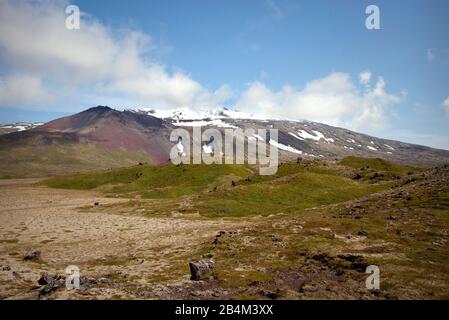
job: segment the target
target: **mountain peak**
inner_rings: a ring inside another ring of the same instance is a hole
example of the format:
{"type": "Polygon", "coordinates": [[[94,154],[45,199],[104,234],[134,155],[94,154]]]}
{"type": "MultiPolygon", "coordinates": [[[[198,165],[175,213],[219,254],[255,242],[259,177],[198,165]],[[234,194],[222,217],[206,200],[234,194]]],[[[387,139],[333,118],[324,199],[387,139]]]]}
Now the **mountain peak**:
{"type": "Polygon", "coordinates": [[[92,107],[84,111],[85,112],[102,112],[114,110],[108,106],[97,105],[99,106],[92,107]]]}

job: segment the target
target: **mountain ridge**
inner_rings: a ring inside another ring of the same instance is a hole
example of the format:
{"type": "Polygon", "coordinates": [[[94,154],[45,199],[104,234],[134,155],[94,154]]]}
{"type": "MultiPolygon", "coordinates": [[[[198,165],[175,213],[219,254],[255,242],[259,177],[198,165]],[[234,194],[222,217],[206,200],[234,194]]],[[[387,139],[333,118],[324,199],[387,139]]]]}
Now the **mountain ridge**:
{"type": "MultiPolygon", "coordinates": [[[[305,120],[289,120],[248,118],[247,114],[228,109],[205,112],[191,112],[187,108],[163,113],[142,108],[119,111],[106,106],[96,106],[75,114],[54,120],[26,130],[0,135],[0,158],[4,164],[0,166],[0,172],[15,170],[16,163],[28,164],[30,168],[44,168],[47,162],[54,162],[55,166],[63,166],[72,161],[71,157],[64,157],[60,161],[54,153],[55,147],[62,154],[75,154],[78,148],[89,150],[89,154],[82,153],[75,156],[83,164],[84,157],[90,159],[79,171],[88,171],[129,165],[138,162],[147,162],[153,164],[161,164],[169,161],[169,153],[173,144],[169,139],[171,131],[176,128],[184,128],[191,131],[194,126],[223,130],[227,128],[254,129],[278,129],[278,141],[274,142],[267,137],[267,142],[273,144],[278,148],[280,161],[297,161],[301,158],[312,159],[336,160],[349,156],[377,158],[413,166],[436,166],[449,163],[449,151],[392,140],[378,138],[346,129],[305,120]],[[95,153],[99,153],[105,163],[95,163],[95,153]],[[37,155],[37,160],[29,155],[37,155]]],[[[53,171],[43,170],[43,174],[53,174],[53,171]]],[[[257,139],[261,138],[256,135],[247,139],[257,139]]]]}

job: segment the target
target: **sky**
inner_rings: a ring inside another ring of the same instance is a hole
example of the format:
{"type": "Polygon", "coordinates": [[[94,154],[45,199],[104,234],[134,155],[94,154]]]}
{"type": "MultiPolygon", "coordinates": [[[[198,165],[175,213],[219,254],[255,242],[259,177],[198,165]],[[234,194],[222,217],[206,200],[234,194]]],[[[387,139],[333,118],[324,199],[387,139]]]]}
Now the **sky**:
{"type": "Polygon", "coordinates": [[[162,1],[44,0],[38,1],[0,0],[0,123],[20,121],[46,121],[98,105],[106,105],[119,109],[138,107],[212,109],[224,106],[272,118],[306,119],[346,128],[380,137],[449,149],[449,0],[414,0],[367,0],[244,0],[168,0],[162,1]],[[69,30],[66,26],[66,6],[77,5],[81,12],[80,29],[69,30]],[[367,5],[376,5],[379,9],[380,29],[366,29],[367,5]]]}

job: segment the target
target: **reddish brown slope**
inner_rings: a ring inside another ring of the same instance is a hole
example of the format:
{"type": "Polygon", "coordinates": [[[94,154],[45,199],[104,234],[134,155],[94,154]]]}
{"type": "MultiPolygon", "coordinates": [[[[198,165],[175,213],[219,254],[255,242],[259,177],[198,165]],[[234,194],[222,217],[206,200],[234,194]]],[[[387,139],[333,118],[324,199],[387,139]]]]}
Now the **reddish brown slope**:
{"type": "Polygon", "coordinates": [[[148,154],[150,162],[159,164],[166,162],[169,158],[170,143],[169,142],[169,132],[163,120],[153,117],[149,115],[139,114],[127,111],[122,112],[103,106],[98,106],[68,117],[57,119],[31,131],[41,134],[58,132],[63,133],[72,133],[77,135],[82,140],[89,143],[94,143],[100,147],[111,150],[118,149],[123,149],[133,153],[142,151],[148,154]]]}

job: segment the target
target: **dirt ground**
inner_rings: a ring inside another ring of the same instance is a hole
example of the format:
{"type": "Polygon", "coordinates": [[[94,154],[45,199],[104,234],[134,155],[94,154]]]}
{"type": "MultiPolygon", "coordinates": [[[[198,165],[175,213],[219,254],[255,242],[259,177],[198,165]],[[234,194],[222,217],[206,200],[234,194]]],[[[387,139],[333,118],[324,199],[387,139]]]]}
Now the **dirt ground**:
{"type": "Polygon", "coordinates": [[[95,202],[99,203],[98,207],[110,204],[127,201],[126,199],[107,198],[95,192],[52,189],[36,185],[37,179],[21,179],[19,180],[0,180],[0,298],[15,299],[34,299],[39,297],[37,281],[42,273],[64,275],[67,266],[74,265],[80,269],[80,274],[94,280],[96,284],[95,289],[90,290],[82,296],[73,290],[61,289],[51,293],[51,298],[61,299],[80,298],[136,298],[136,292],[144,293],[146,298],[157,298],[163,295],[163,288],[157,285],[158,280],[165,279],[178,284],[189,280],[188,260],[203,244],[209,242],[221,230],[239,227],[242,223],[216,219],[207,221],[197,218],[150,218],[137,215],[125,215],[111,211],[105,214],[101,211],[95,212],[95,202]],[[41,251],[41,260],[33,261],[24,261],[24,255],[37,250],[41,251]],[[82,210],[87,206],[92,206],[92,210],[82,210]],[[149,283],[156,286],[150,288],[149,283]],[[142,286],[137,291],[136,286],[142,286]]]}
{"type": "MultiPolygon", "coordinates": [[[[307,209],[292,215],[281,213],[264,217],[258,216],[230,219],[206,218],[194,213],[180,213],[171,209],[179,207],[156,199],[132,199],[108,197],[98,192],[51,189],[36,184],[39,180],[0,180],[0,299],[292,299],[448,299],[449,287],[448,267],[449,247],[449,165],[402,178],[396,187],[350,201],[307,209]],[[191,259],[207,258],[215,260],[214,276],[204,281],[191,281],[188,263],[191,259]],[[79,290],[66,290],[64,278],[66,268],[71,265],[79,267],[83,287],[79,290]],[[381,271],[380,291],[366,288],[366,268],[370,265],[378,266],[381,271]],[[42,259],[24,260],[26,254],[40,250],[42,259]],[[37,284],[43,272],[52,276],[49,284],[37,284]],[[166,215],[155,215],[161,206],[167,210],[166,215]]],[[[188,199],[175,200],[182,207],[188,199]]]]}

